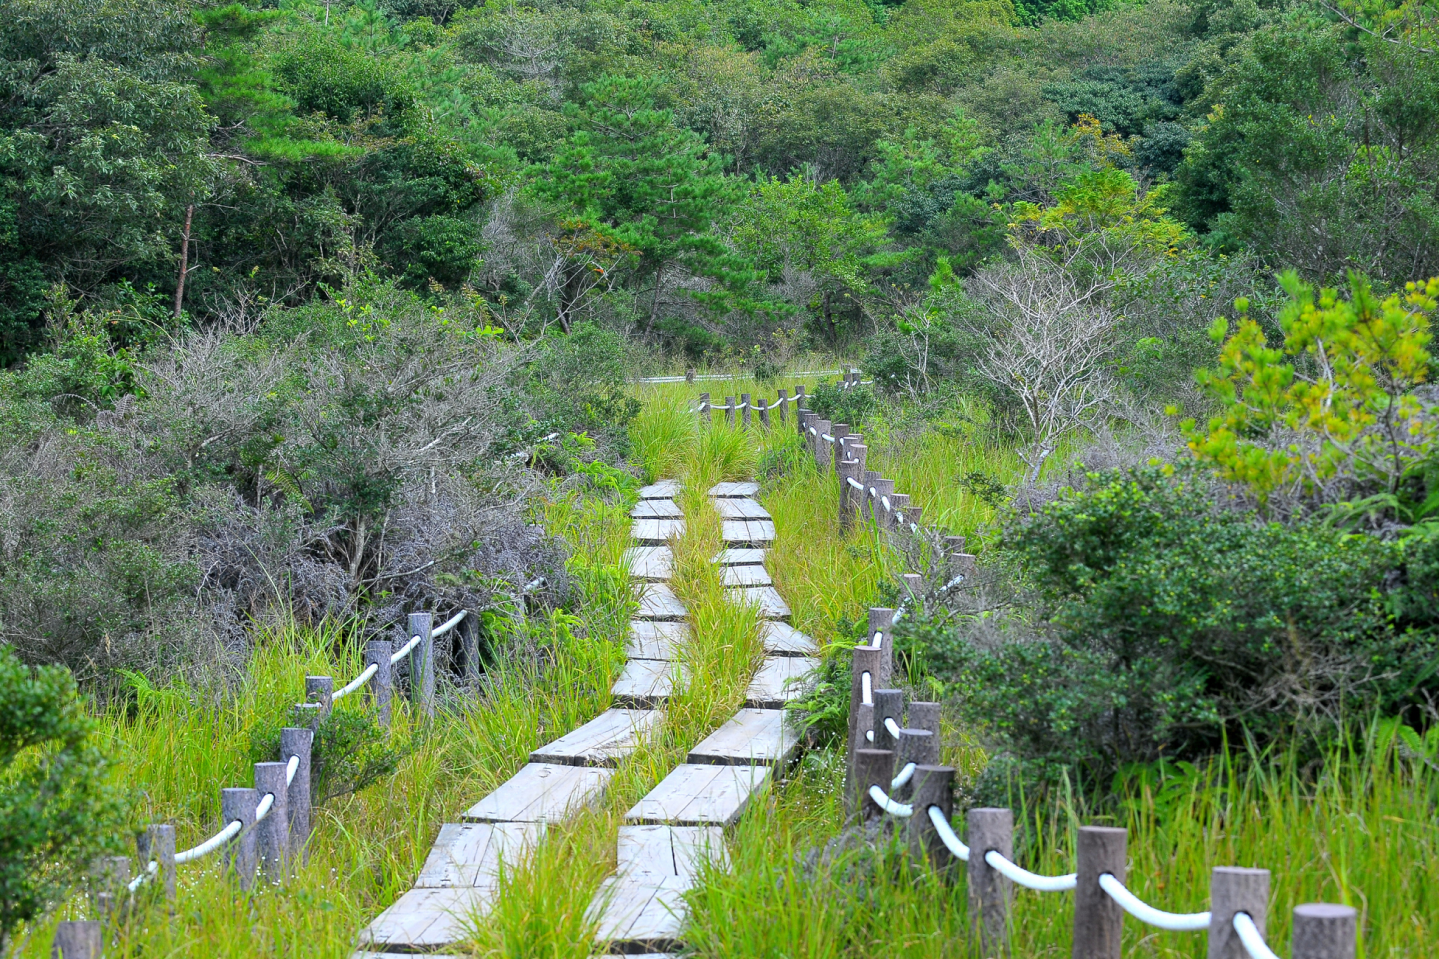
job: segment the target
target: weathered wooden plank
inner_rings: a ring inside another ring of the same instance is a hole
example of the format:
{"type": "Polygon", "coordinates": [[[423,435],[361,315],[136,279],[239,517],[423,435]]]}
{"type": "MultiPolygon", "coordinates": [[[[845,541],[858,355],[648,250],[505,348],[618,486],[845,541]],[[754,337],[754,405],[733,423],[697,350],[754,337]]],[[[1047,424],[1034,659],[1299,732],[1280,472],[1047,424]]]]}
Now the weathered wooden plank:
{"type": "Polygon", "coordinates": [[[558,822],[585,806],[593,803],[603,792],[613,774],[612,769],[548,763],[530,762],[514,776],[468,810],[462,818],[472,822],[558,822]]]}
{"type": "Polygon", "coordinates": [[[712,487],[708,492],[711,497],[751,497],[759,492],[759,484],[752,482],[721,482],[712,487]]]}
{"type": "Polygon", "coordinates": [[[775,528],[773,522],[762,520],[722,520],[722,540],[727,543],[759,545],[769,545],[775,538],[775,528]]]}
{"type": "Polygon", "coordinates": [[[596,942],[607,944],[609,952],[676,950],[682,947],[681,934],[687,911],[682,897],[691,886],[691,880],[675,877],[631,877],[616,875],[605,879],[591,904],[590,918],[596,922],[596,942]]]}
{"type": "Polygon", "coordinates": [[[728,863],[722,829],[714,826],[628,825],[619,827],[617,853],[617,874],[633,876],[643,874],[695,878],[706,862],[716,862],[722,866],[728,863]]]}
{"type": "Polygon", "coordinates": [[[531,763],[555,763],[582,766],[612,766],[637,748],[641,741],[657,728],[662,714],[655,711],[611,708],[585,724],[531,753],[531,763]]]}
{"type": "Polygon", "coordinates": [[[647,583],[640,588],[639,607],[634,615],[636,619],[649,620],[676,620],[685,618],[687,610],[669,586],[664,583],[647,583]]]}
{"type": "Polygon", "coordinates": [[[488,912],[494,901],[495,889],[492,885],[442,888],[416,888],[408,891],[370,923],[360,936],[362,944],[372,947],[381,946],[403,952],[429,952],[455,944],[468,937],[468,929],[488,912]]]}
{"type": "Polygon", "coordinates": [[[635,519],[646,518],[669,519],[680,518],[684,514],[672,500],[664,499],[651,499],[649,500],[641,500],[629,513],[630,517],[635,519]]]}
{"type": "Polygon", "coordinates": [[[729,587],[744,587],[767,586],[772,585],[772,580],[764,566],[754,565],[724,566],[721,571],[723,585],[729,587]]]}
{"type": "Polygon", "coordinates": [[[766,654],[773,656],[818,656],[819,648],[815,640],[787,623],[776,621],[765,621],[761,627],[761,637],[766,654]]]}
{"type": "Polygon", "coordinates": [[[688,626],[685,622],[669,621],[636,620],[630,622],[630,636],[626,645],[627,658],[673,661],[679,659],[679,650],[688,640],[688,626]]]}
{"type": "Polygon", "coordinates": [[[694,764],[759,765],[786,765],[798,751],[799,735],[782,709],[741,708],[735,715],[689,752],[687,762],[694,764]]]}
{"type": "Polygon", "coordinates": [[[765,549],[739,547],[724,549],[713,558],[712,562],[724,566],[762,564],[765,558],[765,549]]]}
{"type": "Polygon", "coordinates": [[[713,505],[722,519],[751,519],[768,520],[772,518],[768,512],[755,500],[748,498],[720,498],[715,500],[713,505]]]}
{"type": "Polygon", "coordinates": [[[623,671],[612,687],[612,698],[617,705],[647,708],[652,708],[665,702],[683,687],[685,669],[675,662],[651,659],[634,659],[627,662],[623,671]],[[677,669],[680,675],[680,683],[676,683],[677,669]]]}
{"type": "Polygon", "coordinates": [[[767,782],[770,770],[768,766],[693,764],[686,763],[678,766],[626,813],[626,822],[684,825],[702,825],[729,826],[738,820],[754,790],[767,782]]]}
{"type": "Polygon", "coordinates": [[[635,519],[632,524],[632,538],[645,545],[664,545],[672,537],[682,536],[685,527],[683,519],[635,519]]]}
{"type": "Polygon", "coordinates": [[[538,844],[546,824],[542,822],[519,822],[487,823],[449,823],[442,825],[439,835],[415,883],[416,888],[442,888],[456,886],[496,885],[501,868],[513,869],[538,844]]]}
{"type": "Polygon", "coordinates": [[[815,671],[819,664],[819,660],[808,657],[784,656],[766,658],[750,683],[746,693],[746,705],[756,708],[781,708],[784,704],[805,694],[813,684],[815,671]]]}
{"type": "MultiPolygon", "coordinates": [[[[414,953],[401,953],[379,952],[360,949],[353,953],[351,959],[414,959],[414,953]]],[[[460,955],[456,954],[426,953],[428,959],[464,959],[460,955]]],[[[641,959],[641,957],[631,957],[631,959],[641,959]]]]}
{"type": "Polygon", "coordinates": [[[625,553],[626,562],[631,576],[636,579],[651,580],[669,580],[673,573],[673,555],[669,546],[641,546],[627,549],[625,553]]]}
{"type": "Polygon", "coordinates": [[[786,619],[792,614],[792,610],[776,590],[771,586],[725,589],[726,598],[732,602],[742,603],[757,607],[760,616],[767,619],[786,619]]]}
{"type": "Polygon", "coordinates": [[[683,488],[678,480],[666,479],[644,487],[639,492],[639,498],[644,499],[670,499],[677,495],[683,488]]]}

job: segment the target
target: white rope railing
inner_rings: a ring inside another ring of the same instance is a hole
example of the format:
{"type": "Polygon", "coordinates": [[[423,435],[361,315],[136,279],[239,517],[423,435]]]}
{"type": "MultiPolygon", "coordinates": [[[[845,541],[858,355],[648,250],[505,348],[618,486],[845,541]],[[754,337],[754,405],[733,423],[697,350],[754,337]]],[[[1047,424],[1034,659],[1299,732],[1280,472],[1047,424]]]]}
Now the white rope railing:
{"type": "Polygon", "coordinates": [[[406,645],[392,654],[390,660],[391,664],[397,663],[406,657],[421,641],[421,637],[415,634],[406,645]]]}
{"type": "Polygon", "coordinates": [[[846,481],[848,485],[857,490],[863,492],[864,488],[863,484],[859,482],[852,477],[846,477],[846,481]]]}
{"type": "Polygon", "coordinates": [[[911,805],[896,802],[887,795],[878,784],[870,785],[868,792],[871,799],[885,812],[899,818],[906,818],[911,816],[914,810],[911,805]]]}
{"type": "Polygon", "coordinates": [[[175,861],[177,865],[183,864],[200,859],[220,848],[231,839],[238,835],[242,828],[241,820],[234,820],[213,836],[192,848],[176,854],[175,861]]]}
{"type": "Polygon", "coordinates": [[[1162,911],[1142,901],[1131,892],[1112,873],[1104,873],[1098,879],[1100,887],[1131,916],[1146,924],[1170,931],[1196,931],[1209,929],[1211,912],[1184,914],[1162,911]]]}
{"type": "Polygon", "coordinates": [[[158,874],[159,865],[157,861],[151,860],[142,872],[131,881],[127,886],[127,890],[132,893],[136,891],[143,883],[149,880],[158,874]]]}
{"type": "Polygon", "coordinates": [[[872,679],[870,671],[866,671],[862,674],[861,681],[861,702],[866,705],[873,705],[874,701],[873,698],[872,679]]]}
{"type": "Polygon", "coordinates": [[[895,719],[891,717],[885,717],[883,722],[886,729],[895,740],[899,740],[900,728],[895,719]]]}
{"type": "Polygon", "coordinates": [[[1237,912],[1233,918],[1233,926],[1243,946],[1252,959],[1281,959],[1268,946],[1250,915],[1243,912],[1237,912]]]}
{"type": "Polygon", "coordinates": [[[255,822],[258,823],[268,816],[274,806],[276,797],[274,793],[267,793],[257,804],[255,816],[255,822]]]}
{"type": "Polygon", "coordinates": [[[356,691],[377,673],[379,669],[379,663],[371,663],[352,681],[332,694],[332,701],[338,700],[356,691]]]}
{"type": "Polygon", "coordinates": [[[1046,876],[1033,873],[1015,864],[994,850],[988,850],[983,861],[1019,885],[1036,891],[1049,892],[1070,891],[1077,887],[1077,874],[1070,874],[1059,876],[1046,876]]]}
{"type": "Polygon", "coordinates": [[[468,610],[461,610],[454,616],[440,626],[432,630],[432,637],[438,638],[446,634],[463,620],[468,614],[468,610]]]}
{"type": "Polygon", "coordinates": [[[917,768],[917,763],[912,761],[907,763],[897,776],[891,781],[891,791],[899,789],[908,784],[912,779],[917,768]]]}
{"type": "Polygon", "coordinates": [[[959,838],[951,826],[941,807],[932,804],[927,810],[929,818],[941,840],[952,855],[959,860],[968,862],[970,854],[970,850],[959,838]]]}

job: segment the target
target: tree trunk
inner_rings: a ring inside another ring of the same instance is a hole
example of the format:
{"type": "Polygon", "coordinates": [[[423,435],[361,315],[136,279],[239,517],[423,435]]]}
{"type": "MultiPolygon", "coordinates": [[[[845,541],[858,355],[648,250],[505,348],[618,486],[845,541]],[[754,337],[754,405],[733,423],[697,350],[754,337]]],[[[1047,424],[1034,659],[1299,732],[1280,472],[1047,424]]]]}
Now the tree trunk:
{"type": "Polygon", "coordinates": [[[655,279],[651,308],[643,333],[648,334],[656,320],[662,285],[663,264],[657,268],[655,279]]]}
{"type": "Polygon", "coordinates": [[[188,271],[188,252],[190,243],[193,211],[194,207],[193,204],[187,206],[182,235],[182,248],[180,254],[180,264],[174,303],[173,317],[177,321],[181,318],[182,312],[185,283],[188,271]]]}

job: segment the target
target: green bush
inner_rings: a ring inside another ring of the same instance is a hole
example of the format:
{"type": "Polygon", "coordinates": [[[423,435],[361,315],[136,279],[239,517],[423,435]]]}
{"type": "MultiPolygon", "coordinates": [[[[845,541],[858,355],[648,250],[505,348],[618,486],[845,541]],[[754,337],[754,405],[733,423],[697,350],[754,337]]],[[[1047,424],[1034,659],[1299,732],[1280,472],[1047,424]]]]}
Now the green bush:
{"type": "Polygon", "coordinates": [[[872,388],[863,384],[844,389],[839,381],[819,384],[809,397],[807,407],[829,421],[857,426],[878,411],[879,401],[872,388]]]}

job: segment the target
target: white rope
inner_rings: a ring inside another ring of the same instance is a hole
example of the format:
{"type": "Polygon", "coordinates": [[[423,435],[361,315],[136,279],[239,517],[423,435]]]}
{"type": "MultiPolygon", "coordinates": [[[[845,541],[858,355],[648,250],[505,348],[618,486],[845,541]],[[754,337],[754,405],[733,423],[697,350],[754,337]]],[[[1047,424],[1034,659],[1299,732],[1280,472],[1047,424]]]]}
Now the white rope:
{"type": "Polygon", "coordinates": [[[862,492],[864,491],[864,486],[852,477],[846,477],[847,484],[853,488],[862,492]]]}
{"type": "Polygon", "coordinates": [[[1102,889],[1131,916],[1149,925],[1172,931],[1198,931],[1207,929],[1210,924],[1211,913],[1178,914],[1160,910],[1145,903],[1128,890],[1113,874],[1103,873],[1098,881],[1102,889]]]}
{"type": "Polygon", "coordinates": [[[832,444],[835,442],[835,438],[829,434],[820,434],[820,438],[826,442],[832,444]]]}
{"type": "Polygon", "coordinates": [[[1074,890],[1077,885],[1077,874],[1070,874],[1059,876],[1046,876],[1035,874],[1018,866],[994,850],[989,850],[983,858],[986,863],[1016,883],[1030,889],[1043,892],[1054,892],[1074,890]]]}
{"type": "Polygon", "coordinates": [[[913,815],[913,806],[896,802],[886,795],[877,783],[870,786],[868,793],[871,799],[885,812],[896,817],[905,818],[913,815]]]}
{"type": "Polygon", "coordinates": [[[879,497],[886,511],[891,511],[893,507],[888,497],[882,495],[879,497]]]}
{"type": "Polygon", "coordinates": [[[909,762],[892,781],[890,787],[892,791],[899,789],[908,784],[912,779],[917,768],[917,763],[913,762],[909,762]]]}
{"type": "Polygon", "coordinates": [[[885,728],[893,738],[897,740],[899,738],[900,728],[895,720],[890,717],[886,717],[883,721],[885,728]]]}
{"type": "Polygon", "coordinates": [[[862,694],[861,700],[862,704],[873,705],[872,677],[869,671],[862,672],[861,682],[862,694]]]}
{"type": "Polygon", "coordinates": [[[817,430],[813,427],[809,427],[809,433],[813,436],[818,436],[817,430]]]}
{"type": "Polygon", "coordinates": [[[937,805],[931,805],[928,810],[928,814],[941,840],[951,853],[958,859],[962,861],[968,861],[970,853],[969,849],[956,835],[942,809],[937,805]]]}
{"type": "Polygon", "coordinates": [[[868,488],[869,497],[873,498],[877,497],[879,494],[876,488],[872,486],[868,488]]]}
{"type": "Polygon", "coordinates": [[[1247,913],[1239,912],[1233,916],[1233,926],[1247,952],[1252,959],[1280,959],[1267,945],[1253,920],[1247,913]]]}
{"type": "Polygon", "coordinates": [[[370,663],[356,678],[334,693],[331,697],[332,701],[338,700],[354,692],[375,675],[379,667],[379,663],[370,663]]]}
{"type": "Polygon", "coordinates": [[[158,873],[158,861],[151,860],[142,872],[127,885],[127,890],[132,893],[136,891],[142,884],[150,879],[158,873]]]}
{"type": "Polygon", "coordinates": [[[884,634],[882,630],[876,630],[872,638],[871,639],[870,646],[874,648],[880,648],[884,634]]]}
{"type": "Polygon", "coordinates": [[[397,663],[408,655],[421,641],[421,637],[416,634],[404,647],[392,654],[390,662],[393,664],[397,663]]]}
{"type": "Polygon", "coordinates": [[[175,859],[176,864],[182,864],[202,858],[222,846],[241,831],[242,825],[238,819],[230,823],[214,836],[200,844],[190,849],[176,854],[175,859]]]}
{"type": "Polygon", "coordinates": [[[286,783],[287,787],[292,784],[298,769],[300,758],[298,755],[292,755],[288,762],[286,772],[286,783]]]}
{"type": "Polygon", "coordinates": [[[438,638],[452,629],[468,615],[468,610],[462,610],[442,625],[432,631],[432,637],[438,638]]]}
{"type": "Polygon", "coordinates": [[[267,793],[259,802],[256,807],[255,822],[258,823],[264,819],[271,811],[275,802],[275,793],[267,793]]]}

